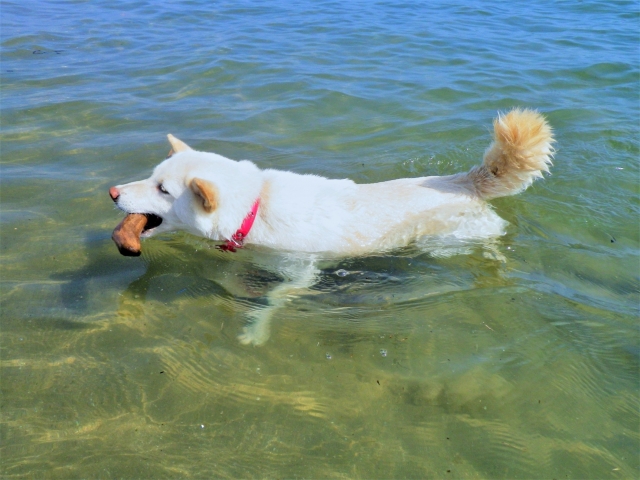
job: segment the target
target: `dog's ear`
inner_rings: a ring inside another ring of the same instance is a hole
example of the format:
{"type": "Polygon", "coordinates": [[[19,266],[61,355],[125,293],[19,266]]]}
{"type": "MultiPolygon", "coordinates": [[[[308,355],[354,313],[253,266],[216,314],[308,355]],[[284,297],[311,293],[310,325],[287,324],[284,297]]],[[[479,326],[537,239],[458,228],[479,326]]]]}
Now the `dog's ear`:
{"type": "Polygon", "coordinates": [[[184,151],[192,150],[188,145],[175,137],[171,134],[168,134],[167,137],[172,147],[171,151],[169,155],[170,156],[175,153],[178,153],[184,151]]]}
{"type": "Polygon", "coordinates": [[[210,182],[206,180],[198,178],[194,178],[190,183],[190,188],[199,199],[201,199],[203,209],[208,213],[214,212],[218,205],[218,195],[215,186],[210,182]]]}

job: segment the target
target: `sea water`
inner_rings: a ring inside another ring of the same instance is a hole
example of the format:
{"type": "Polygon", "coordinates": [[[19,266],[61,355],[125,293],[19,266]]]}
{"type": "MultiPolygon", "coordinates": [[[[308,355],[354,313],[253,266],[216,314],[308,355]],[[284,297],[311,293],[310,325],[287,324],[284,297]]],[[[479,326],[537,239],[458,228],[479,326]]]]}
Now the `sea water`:
{"type": "Polygon", "coordinates": [[[639,124],[638,2],[588,0],[581,2],[376,2],[36,1],[4,1],[1,13],[1,333],[0,472],[6,478],[637,478],[639,473],[639,124]],[[233,255],[215,251],[215,243],[177,232],[146,240],[141,258],[122,258],[109,237],[122,216],[109,199],[108,187],[145,177],[168,153],[167,132],[196,148],[254,162],[259,166],[366,182],[462,172],[479,163],[490,140],[492,118],[513,107],[538,108],[554,128],[557,144],[552,173],[522,194],[490,202],[509,224],[506,234],[491,245],[419,247],[323,263],[316,285],[289,300],[273,319],[270,339],[259,348],[237,342],[250,312],[264,304],[264,294],[284,280],[281,252],[250,247],[233,255]]]}

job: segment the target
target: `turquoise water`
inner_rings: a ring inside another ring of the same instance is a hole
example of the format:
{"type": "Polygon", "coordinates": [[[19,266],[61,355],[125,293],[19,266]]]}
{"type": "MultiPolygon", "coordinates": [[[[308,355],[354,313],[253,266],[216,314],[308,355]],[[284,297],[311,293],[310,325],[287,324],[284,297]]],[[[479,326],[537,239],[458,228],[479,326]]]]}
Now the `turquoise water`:
{"type": "Polygon", "coordinates": [[[639,477],[639,243],[639,15],[637,2],[426,2],[417,4],[356,2],[192,2],[3,2],[1,14],[1,337],[0,472],[4,478],[633,478],[639,477]],[[462,171],[478,163],[489,142],[492,117],[514,106],[540,109],[555,129],[558,147],[552,174],[520,195],[491,202],[511,226],[491,251],[477,245],[452,255],[417,248],[324,264],[318,285],[286,304],[273,323],[270,340],[263,347],[246,347],[236,341],[249,311],[264,302],[264,293],[282,281],[281,253],[251,248],[232,256],[217,252],[210,242],[180,233],[146,240],[142,258],[121,258],[109,236],[122,217],[107,195],[109,186],[145,177],[167,153],[166,133],[172,133],[196,148],[271,167],[367,182],[462,171]]]}

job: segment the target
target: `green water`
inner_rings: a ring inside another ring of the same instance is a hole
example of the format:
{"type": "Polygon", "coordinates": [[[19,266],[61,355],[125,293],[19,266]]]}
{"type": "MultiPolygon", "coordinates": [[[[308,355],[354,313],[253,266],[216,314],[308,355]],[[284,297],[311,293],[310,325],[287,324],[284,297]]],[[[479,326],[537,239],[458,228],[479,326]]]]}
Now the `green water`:
{"type": "Polygon", "coordinates": [[[639,193],[638,4],[589,1],[575,4],[517,3],[495,5],[478,2],[418,4],[316,3],[191,2],[157,5],[140,2],[4,2],[1,13],[1,202],[0,473],[3,478],[633,478],[640,476],[639,193]],[[481,161],[495,113],[515,106],[538,108],[556,130],[557,150],[552,174],[520,195],[491,202],[510,227],[493,248],[472,245],[463,252],[409,248],[383,255],[323,263],[319,283],[280,310],[264,347],[246,347],[237,342],[249,312],[264,302],[264,294],[282,281],[282,253],[252,247],[232,256],[216,251],[212,242],[179,233],[146,240],[142,258],[121,258],[109,236],[122,217],[108,197],[108,187],[147,176],[168,151],[165,135],[172,132],[195,148],[253,160],[260,166],[369,182],[466,170],[481,161]]]}

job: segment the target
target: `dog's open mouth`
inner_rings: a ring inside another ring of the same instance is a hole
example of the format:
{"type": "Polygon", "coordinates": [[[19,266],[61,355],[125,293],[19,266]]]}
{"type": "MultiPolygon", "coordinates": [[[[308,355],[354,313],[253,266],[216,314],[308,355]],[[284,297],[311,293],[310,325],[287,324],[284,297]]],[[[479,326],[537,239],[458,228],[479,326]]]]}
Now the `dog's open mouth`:
{"type": "Polygon", "coordinates": [[[146,225],[144,227],[142,233],[143,235],[159,226],[163,222],[162,218],[154,214],[144,214],[144,215],[147,219],[146,225]]]}
{"type": "Polygon", "coordinates": [[[159,226],[162,222],[162,218],[154,214],[131,213],[127,215],[117,227],[113,230],[112,239],[116,244],[121,254],[125,256],[139,256],[141,253],[141,245],[140,238],[149,236],[152,230],[159,226]]]}

